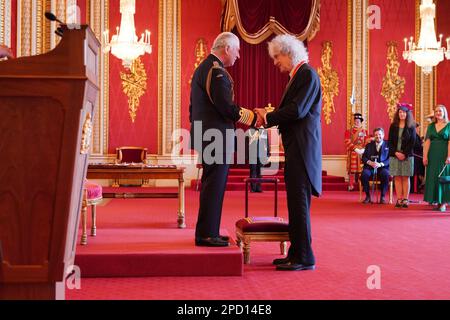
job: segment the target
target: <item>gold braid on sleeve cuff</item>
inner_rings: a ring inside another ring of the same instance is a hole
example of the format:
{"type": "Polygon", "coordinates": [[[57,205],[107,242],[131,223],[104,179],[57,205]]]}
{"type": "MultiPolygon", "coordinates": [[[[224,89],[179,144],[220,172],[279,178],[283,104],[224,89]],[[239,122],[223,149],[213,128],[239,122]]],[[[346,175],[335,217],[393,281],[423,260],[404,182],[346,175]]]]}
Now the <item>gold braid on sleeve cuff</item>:
{"type": "Polygon", "coordinates": [[[256,118],[256,117],[253,111],[243,108],[241,108],[239,113],[240,117],[241,118],[237,121],[240,123],[245,125],[250,126],[254,125],[256,118]]]}

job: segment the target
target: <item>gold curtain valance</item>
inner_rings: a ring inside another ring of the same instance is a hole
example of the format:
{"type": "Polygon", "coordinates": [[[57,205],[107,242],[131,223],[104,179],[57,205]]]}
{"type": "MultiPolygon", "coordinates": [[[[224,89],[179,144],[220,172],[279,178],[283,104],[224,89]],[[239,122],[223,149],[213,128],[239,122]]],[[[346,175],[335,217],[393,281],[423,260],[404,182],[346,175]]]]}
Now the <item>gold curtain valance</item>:
{"type": "Polygon", "coordinates": [[[300,34],[295,34],[290,31],[273,17],[271,16],[266,24],[259,30],[255,33],[249,33],[244,27],[241,18],[239,10],[238,0],[223,0],[224,8],[224,13],[222,17],[222,32],[230,31],[236,28],[241,37],[248,43],[253,44],[259,44],[265,40],[273,34],[279,35],[280,34],[290,34],[302,41],[306,40],[311,41],[320,29],[320,0],[312,0],[311,10],[308,23],[304,30],[300,34]]]}

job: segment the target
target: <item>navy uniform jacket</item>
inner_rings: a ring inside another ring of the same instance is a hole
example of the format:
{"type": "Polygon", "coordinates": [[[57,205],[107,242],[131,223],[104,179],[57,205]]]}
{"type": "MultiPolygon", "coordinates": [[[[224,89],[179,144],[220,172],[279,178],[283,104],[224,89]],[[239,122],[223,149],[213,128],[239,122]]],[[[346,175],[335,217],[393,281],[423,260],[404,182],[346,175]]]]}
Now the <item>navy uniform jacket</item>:
{"type": "Polygon", "coordinates": [[[274,126],[278,126],[284,144],[295,141],[298,145],[306,167],[308,177],[311,183],[314,195],[319,196],[322,192],[322,146],[321,123],[321,115],[322,97],[321,86],[319,77],[315,70],[307,64],[303,64],[297,72],[287,87],[278,109],[271,113],[267,114],[267,123],[269,127],[274,126]]]}
{"type": "Polygon", "coordinates": [[[233,80],[226,70],[224,69],[223,64],[215,55],[211,54],[198,66],[194,74],[191,85],[190,107],[191,137],[191,144],[192,148],[200,152],[211,142],[202,140],[204,132],[209,129],[216,129],[220,131],[224,142],[223,146],[227,153],[234,153],[234,135],[235,123],[239,122],[247,125],[251,125],[256,121],[256,117],[252,111],[237,106],[234,102],[233,80]],[[202,121],[202,131],[195,130],[194,121],[202,121]],[[225,139],[227,130],[233,130],[233,135],[228,137],[228,144],[225,139]]]}
{"type": "Polygon", "coordinates": [[[373,141],[366,145],[365,150],[362,157],[362,161],[364,164],[364,169],[369,169],[374,170],[371,166],[366,163],[369,161],[374,161],[373,156],[378,156],[377,162],[382,163],[383,163],[383,167],[388,169],[389,167],[389,149],[388,142],[384,140],[380,148],[380,153],[377,153],[376,147],[376,143],[377,142],[373,141]]]}

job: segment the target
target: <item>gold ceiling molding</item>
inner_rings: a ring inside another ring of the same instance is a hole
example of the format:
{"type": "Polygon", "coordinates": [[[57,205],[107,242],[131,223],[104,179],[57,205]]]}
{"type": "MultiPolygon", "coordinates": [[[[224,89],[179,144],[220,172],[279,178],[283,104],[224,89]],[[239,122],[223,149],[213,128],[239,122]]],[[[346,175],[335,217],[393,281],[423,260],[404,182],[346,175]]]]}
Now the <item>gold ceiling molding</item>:
{"type": "Polygon", "coordinates": [[[386,110],[388,114],[391,121],[393,121],[397,108],[397,104],[399,103],[400,99],[404,92],[405,88],[405,78],[400,76],[398,72],[400,65],[398,58],[397,43],[393,41],[389,41],[387,44],[388,48],[386,70],[386,74],[383,78],[382,89],[381,94],[385,99],[388,106],[386,110]]]}
{"type": "Polygon", "coordinates": [[[122,85],[123,91],[128,97],[129,110],[130,117],[132,122],[134,123],[137,115],[137,111],[139,107],[140,103],[140,99],[145,93],[147,89],[147,74],[144,65],[139,57],[133,61],[131,68],[129,72],[121,72],[120,77],[122,81],[122,85]]]}
{"type": "Polygon", "coordinates": [[[332,123],[331,114],[335,113],[334,98],[335,96],[339,95],[339,79],[337,71],[332,68],[331,60],[333,53],[333,45],[331,41],[324,41],[322,44],[322,57],[321,55],[322,66],[318,68],[318,73],[321,81],[323,92],[323,109],[325,122],[328,126],[332,123]]]}
{"type": "Polygon", "coordinates": [[[311,41],[320,29],[320,0],[313,0],[310,17],[307,25],[301,34],[294,34],[290,32],[273,17],[270,17],[269,21],[256,33],[249,33],[244,27],[242,23],[239,11],[238,0],[229,0],[225,2],[224,14],[222,20],[222,31],[230,31],[236,27],[239,34],[245,41],[251,44],[259,44],[265,40],[273,34],[279,35],[280,34],[289,34],[293,35],[302,41],[305,40],[311,41]]]}

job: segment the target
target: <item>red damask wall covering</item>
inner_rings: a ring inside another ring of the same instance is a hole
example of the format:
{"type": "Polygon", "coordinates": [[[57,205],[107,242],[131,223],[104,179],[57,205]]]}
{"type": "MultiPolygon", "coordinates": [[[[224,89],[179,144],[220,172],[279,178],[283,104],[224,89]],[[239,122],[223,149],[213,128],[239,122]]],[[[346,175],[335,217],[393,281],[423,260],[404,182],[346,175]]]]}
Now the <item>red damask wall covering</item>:
{"type": "Polygon", "coordinates": [[[322,117],[323,151],[323,155],[340,155],[345,153],[344,142],[344,133],[346,128],[347,90],[347,11],[348,5],[347,1],[339,0],[321,0],[320,25],[320,30],[312,41],[308,45],[310,56],[310,64],[317,70],[321,66],[322,44],[325,41],[331,41],[333,45],[333,54],[331,62],[333,69],[337,71],[339,79],[339,95],[335,97],[334,102],[336,112],[331,115],[331,124],[327,125],[322,117]]]}
{"type": "Polygon", "coordinates": [[[181,126],[186,129],[190,129],[189,116],[190,84],[189,83],[194,71],[194,65],[196,62],[196,57],[195,50],[197,42],[201,38],[205,39],[207,52],[206,50],[205,55],[209,54],[212,45],[215,38],[220,32],[220,27],[221,13],[222,9],[220,0],[190,0],[186,1],[182,1],[181,14],[181,120],[181,126]]]}
{"type": "Polygon", "coordinates": [[[415,27],[415,1],[407,0],[372,0],[369,4],[379,6],[381,10],[381,29],[373,29],[369,31],[369,75],[369,112],[370,121],[369,125],[370,131],[377,127],[383,127],[387,133],[391,122],[387,113],[387,102],[381,94],[383,78],[386,74],[387,54],[387,42],[392,41],[397,42],[398,59],[400,63],[398,74],[406,79],[404,93],[399,101],[415,104],[415,66],[403,60],[402,53],[404,49],[404,45],[403,38],[414,35],[415,27]]]}
{"type": "MultiPolygon", "coordinates": [[[[135,20],[137,34],[139,35],[147,29],[151,31],[151,42],[153,49],[152,55],[147,54],[141,58],[145,66],[148,78],[146,94],[141,97],[135,123],[132,123],[128,110],[128,99],[122,90],[122,84],[120,78],[120,72],[123,72],[122,62],[114,56],[110,55],[110,70],[109,139],[109,153],[115,153],[115,148],[121,146],[138,146],[147,147],[151,154],[157,154],[158,132],[158,26],[159,0],[137,0],[135,20]]],[[[120,0],[110,0],[110,27],[111,33],[115,33],[116,26],[120,26],[120,0]]]]}

